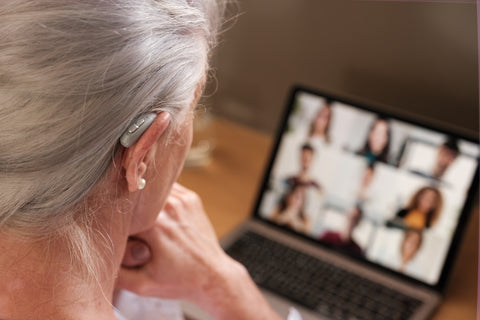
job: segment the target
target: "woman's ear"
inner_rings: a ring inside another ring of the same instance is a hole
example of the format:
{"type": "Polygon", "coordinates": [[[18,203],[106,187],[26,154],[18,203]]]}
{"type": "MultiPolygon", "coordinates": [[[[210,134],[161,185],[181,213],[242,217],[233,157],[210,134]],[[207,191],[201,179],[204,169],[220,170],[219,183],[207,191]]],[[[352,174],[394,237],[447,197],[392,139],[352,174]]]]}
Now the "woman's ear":
{"type": "Polygon", "coordinates": [[[162,134],[164,134],[171,120],[171,115],[167,112],[161,112],[146,131],[141,136],[136,143],[126,149],[122,161],[122,165],[126,172],[126,178],[129,192],[134,192],[138,190],[139,183],[145,174],[149,165],[150,165],[149,156],[155,152],[156,148],[156,142],[162,134]]]}

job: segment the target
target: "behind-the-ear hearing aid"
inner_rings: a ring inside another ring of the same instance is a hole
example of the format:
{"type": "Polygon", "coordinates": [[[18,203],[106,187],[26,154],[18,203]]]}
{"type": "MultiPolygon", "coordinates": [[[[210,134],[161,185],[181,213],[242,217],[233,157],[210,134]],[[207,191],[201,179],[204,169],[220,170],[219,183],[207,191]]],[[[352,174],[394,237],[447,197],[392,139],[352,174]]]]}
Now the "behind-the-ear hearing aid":
{"type": "Polygon", "coordinates": [[[157,113],[146,113],[148,114],[143,114],[137,117],[124,133],[122,135],[120,139],[121,145],[127,148],[131,146],[136,143],[141,136],[150,126],[157,117],[157,113]]]}

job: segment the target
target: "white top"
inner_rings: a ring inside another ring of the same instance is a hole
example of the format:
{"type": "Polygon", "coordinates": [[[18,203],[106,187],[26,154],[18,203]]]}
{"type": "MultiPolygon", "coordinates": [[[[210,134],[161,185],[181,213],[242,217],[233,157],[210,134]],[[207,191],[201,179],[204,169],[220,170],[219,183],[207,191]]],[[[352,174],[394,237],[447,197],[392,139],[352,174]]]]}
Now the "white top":
{"type": "Polygon", "coordinates": [[[176,300],[170,300],[147,297],[142,297],[128,291],[122,290],[119,294],[116,300],[116,310],[114,310],[116,315],[119,320],[184,320],[183,313],[180,306],[180,302],[176,300]]]}
{"type": "MultiPolygon", "coordinates": [[[[127,291],[122,290],[118,296],[116,306],[114,310],[116,317],[120,320],[184,320],[183,313],[181,309],[180,302],[177,300],[170,300],[139,296],[127,291]]],[[[295,309],[291,307],[287,320],[302,320],[300,313],[295,309]]]]}

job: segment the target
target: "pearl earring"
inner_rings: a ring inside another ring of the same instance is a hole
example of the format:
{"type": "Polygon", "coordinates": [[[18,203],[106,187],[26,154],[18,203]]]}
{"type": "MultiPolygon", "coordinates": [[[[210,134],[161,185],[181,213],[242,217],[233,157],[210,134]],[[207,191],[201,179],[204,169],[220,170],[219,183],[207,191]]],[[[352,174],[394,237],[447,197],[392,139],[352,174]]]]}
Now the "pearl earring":
{"type": "Polygon", "coordinates": [[[139,178],[138,185],[138,190],[140,190],[144,189],[144,188],[146,184],[146,180],[142,178],[140,180],[139,178]]]}

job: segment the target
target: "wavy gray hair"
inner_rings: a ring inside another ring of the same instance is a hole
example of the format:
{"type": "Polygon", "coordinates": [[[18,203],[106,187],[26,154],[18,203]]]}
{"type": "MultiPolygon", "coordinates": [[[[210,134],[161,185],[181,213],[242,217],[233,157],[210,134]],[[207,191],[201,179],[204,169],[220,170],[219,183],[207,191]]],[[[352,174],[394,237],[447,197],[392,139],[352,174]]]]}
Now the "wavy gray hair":
{"type": "Polygon", "coordinates": [[[192,101],[195,89],[207,71],[209,50],[214,45],[220,10],[214,0],[148,0],[142,1],[120,0],[93,1],[47,0],[30,1],[5,0],[0,8],[0,230],[12,231],[28,238],[50,235],[65,226],[71,226],[77,219],[72,208],[79,203],[106,174],[119,147],[118,139],[134,118],[141,113],[160,110],[171,113],[174,124],[182,120],[182,111],[192,101]]]}

